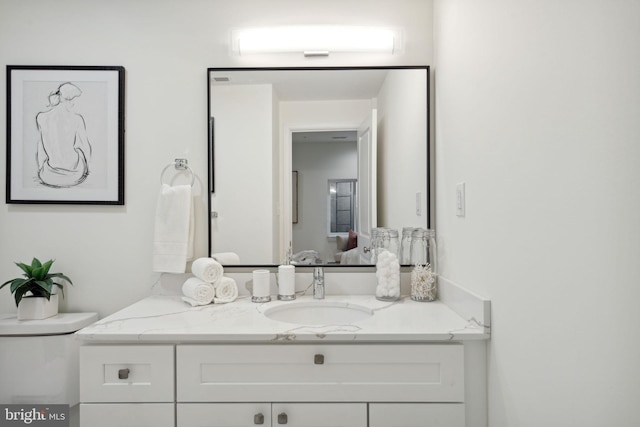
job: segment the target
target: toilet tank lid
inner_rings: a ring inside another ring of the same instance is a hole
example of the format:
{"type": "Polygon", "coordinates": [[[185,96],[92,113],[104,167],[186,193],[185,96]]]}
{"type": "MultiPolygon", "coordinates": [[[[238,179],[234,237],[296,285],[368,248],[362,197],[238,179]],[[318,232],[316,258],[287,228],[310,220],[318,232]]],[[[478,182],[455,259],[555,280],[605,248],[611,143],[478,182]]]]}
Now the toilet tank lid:
{"type": "Polygon", "coordinates": [[[0,314],[0,336],[23,336],[46,335],[59,335],[72,333],[89,325],[98,320],[98,313],[60,313],[55,316],[46,319],[38,320],[18,320],[16,314],[0,314]]]}

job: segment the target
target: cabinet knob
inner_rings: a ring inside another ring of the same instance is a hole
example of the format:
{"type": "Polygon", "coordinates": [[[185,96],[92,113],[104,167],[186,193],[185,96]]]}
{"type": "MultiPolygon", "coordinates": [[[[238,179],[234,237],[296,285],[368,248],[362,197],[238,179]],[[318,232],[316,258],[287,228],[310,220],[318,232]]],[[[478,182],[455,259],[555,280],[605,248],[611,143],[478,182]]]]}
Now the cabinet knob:
{"type": "Polygon", "coordinates": [[[367,246],[363,247],[363,251],[364,253],[368,253],[371,252],[371,248],[369,247],[365,247],[367,246]]]}
{"type": "Polygon", "coordinates": [[[123,369],[118,370],[118,378],[121,379],[127,379],[129,378],[130,370],[127,368],[123,369]]]}
{"type": "Polygon", "coordinates": [[[314,357],[314,364],[319,365],[325,364],[324,363],[324,355],[320,354],[315,354],[314,357]]]}
{"type": "Polygon", "coordinates": [[[277,419],[278,424],[287,424],[288,422],[288,417],[286,413],[279,413],[277,419]]]}
{"type": "Polygon", "coordinates": [[[259,413],[254,415],[254,424],[259,425],[265,424],[264,423],[264,415],[261,413],[259,413]]]}

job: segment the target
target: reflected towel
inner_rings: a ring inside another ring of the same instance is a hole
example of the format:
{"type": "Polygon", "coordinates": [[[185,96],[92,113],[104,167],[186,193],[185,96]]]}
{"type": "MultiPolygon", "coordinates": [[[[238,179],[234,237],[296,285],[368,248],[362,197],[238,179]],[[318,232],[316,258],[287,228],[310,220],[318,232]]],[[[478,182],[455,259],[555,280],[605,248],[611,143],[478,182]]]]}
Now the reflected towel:
{"type": "Polygon", "coordinates": [[[203,281],[196,277],[191,277],[184,282],[182,286],[183,300],[192,305],[205,305],[209,304],[213,301],[215,294],[215,289],[213,284],[203,281]]]}
{"type": "Polygon", "coordinates": [[[192,262],[191,268],[193,275],[197,277],[206,282],[212,283],[222,277],[224,271],[222,265],[217,261],[211,258],[199,258],[192,262]]]}
{"type": "Polygon", "coordinates": [[[238,290],[237,285],[234,279],[227,277],[222,277],[214,283],[215,291],[214,303],[226,303],[233,302],[238,296],[238,290]]]}
{"type": "Polygon", "coordinates": [[[220,253],[215,253],[210,256],[223,265],[235,265],[240,264],[240,260],[239,255],[233,252],[224,252],[220,253]]]}
{"type": "Polygon", "coordinates": [[[191,222],[192,214],[192,208],[191,185],[170,186],[163,183],[157,201],[155,217],[152,266],[154,272],[185,273],[188,252],[193,243],[193,239],[190,240],[192,226],[191,222]]]}

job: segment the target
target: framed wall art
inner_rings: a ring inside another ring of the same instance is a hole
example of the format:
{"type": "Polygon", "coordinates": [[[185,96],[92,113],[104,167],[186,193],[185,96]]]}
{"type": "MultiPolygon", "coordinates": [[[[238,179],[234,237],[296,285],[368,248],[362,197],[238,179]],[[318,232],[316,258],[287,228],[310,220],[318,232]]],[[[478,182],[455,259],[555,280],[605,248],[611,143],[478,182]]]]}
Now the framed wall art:
{"type": "Polygon", "coordinates": [[[298,221],[298,171],[292,171],[292,223],[297,225],[298,221]]]}
{"type": "Polygon", "coordinates": [[[124,68],[119,66],[9,66],[7,68],[7,160],[6,203],[91,204],[124,205],[124,68]]]}

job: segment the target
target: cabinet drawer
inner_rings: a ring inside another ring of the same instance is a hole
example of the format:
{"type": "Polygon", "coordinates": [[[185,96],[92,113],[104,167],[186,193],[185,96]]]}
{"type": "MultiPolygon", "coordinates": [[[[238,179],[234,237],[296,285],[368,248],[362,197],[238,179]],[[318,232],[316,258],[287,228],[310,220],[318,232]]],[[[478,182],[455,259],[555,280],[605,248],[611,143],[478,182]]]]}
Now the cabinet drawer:
{"type": "Polygon", "coordinates": [[[255,402],[257,403],[184,403],[176,405],[177,418],[177,425],[181,427],[244,427],[254,425],[262,425],[266,427],[271,425],[271,403],[255,402]]]}
{"type": "Polygon", "coordinates": [[[169,403],[153,404],[80,404],[80,427],[174,427],[175,413],[174,404],[169,403]]]}
{"type": "Polygon", "coordinates": [[[173,346],[85,346],[80,348],[80,402],[174,402],[174,351],[173,346]]]}
{"type": "Polygon", "coordinates": [[[462,345],[453,344],[431,345],[412,344],[396,345],[331,345],[297,344],[290,345],[182,345],[177,347],[177,399],[181,402],[203,402],[207,401],[240,402],[260,401],[337,402],[462,402],[464,398],[464,350],[462,345]]]}
{"type": "Polygon", "coordinates": [[[419,427],[430,426],[465,427],[465,405],[461,403],[457,404],[445,403],[441,404],[437,403],[410,403],[406,404],[398,403],[392,403],[388,404],[380,403],[374,403],[369,405],[369,427],[419,427]]]}

